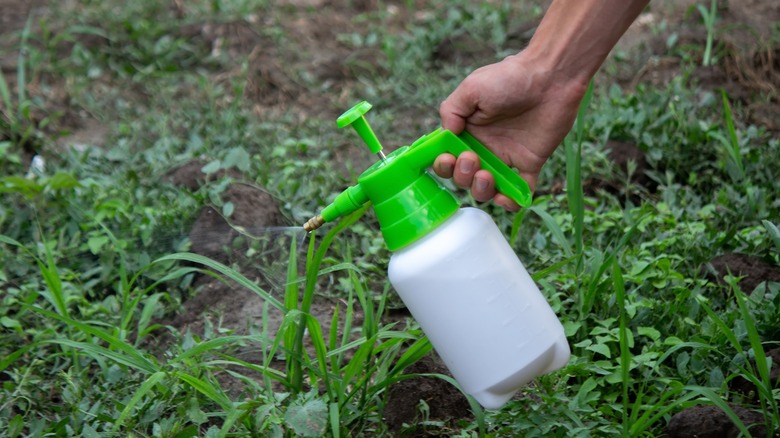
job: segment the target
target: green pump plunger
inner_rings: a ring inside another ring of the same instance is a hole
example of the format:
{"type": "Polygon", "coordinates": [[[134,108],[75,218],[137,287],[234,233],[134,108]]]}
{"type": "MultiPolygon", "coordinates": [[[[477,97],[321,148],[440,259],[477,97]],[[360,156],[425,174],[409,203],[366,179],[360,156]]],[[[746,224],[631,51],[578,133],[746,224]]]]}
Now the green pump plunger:
{"type": "Polygon", "coordinates": [[[466,132],[456,135],[447,130],[438,129],[417,139],[412,145],[402,147],[385,157],[380,143],[363,116],[373,107],[363,100],[338,118],[337,125],[341,128],[352,125],[372,152],[380,156],[382,160],[373,164],[358,177],[358,184],[348,188],[336,197],[321,213],[304,224],[305,231],[313,231],[326,223],[353,212],[369,201],[373,203],[382,232],[389,249],[393,251],[409,245],[437,227],[451,216],[460,208],[460,204],[453,194],[431,175],[427,171],[439,154],[450,153],[457,156],[466,151],[473,151],[479,156],[481,168],[489,171],[494,177],[497,190],[524,207],[530,206],[532,199],[530,187],[520,176],[471,135],[466,132]]]}

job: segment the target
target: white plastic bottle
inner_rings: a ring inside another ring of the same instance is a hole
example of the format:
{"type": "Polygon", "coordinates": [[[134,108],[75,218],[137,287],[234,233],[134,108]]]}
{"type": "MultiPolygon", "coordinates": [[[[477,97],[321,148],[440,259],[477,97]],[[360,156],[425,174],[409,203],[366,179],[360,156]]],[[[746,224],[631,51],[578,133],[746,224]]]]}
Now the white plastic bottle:
{"type": "Polygon", "coordinates": [[[391,255],[388,273],[390,281],[449,369],[466,393],[470,394],[485,408],[496,409],[505,404],[517,390],[539,375],[559,369],[567,363],[570,353],[562,326],[536,285],[489,215],[476,208],[462,208],[443,224],[419,240],[391,255]]]}
{"type": "Polygon", "coordinates": [[[481,167],[493,175],[497,189],[523,207],[531,206],[532,194],[527,182],[466,131],[458,135],[446,130],[437,130],[385,156],[380,143],[363,117],[372,105],[362,101],[337,119],[338,127],[353,126],[372,151],[382,158],[359,176],[357,184],[344,190],[317,216],[303,225],[309,231],[354,211],[370,201],[374,209],[387,247],[392,253],[388,273],[391,283],[461,387],[485,408],[497,409],[507,402],[517,390],[537,376],[561,368],[568,360],[570,353],[562,325],[490,216],[476,208],[462,208],[454,195],[426,172],[438,155],[446,152],[456,154],[471,150],[479,156],[481,167]]]}

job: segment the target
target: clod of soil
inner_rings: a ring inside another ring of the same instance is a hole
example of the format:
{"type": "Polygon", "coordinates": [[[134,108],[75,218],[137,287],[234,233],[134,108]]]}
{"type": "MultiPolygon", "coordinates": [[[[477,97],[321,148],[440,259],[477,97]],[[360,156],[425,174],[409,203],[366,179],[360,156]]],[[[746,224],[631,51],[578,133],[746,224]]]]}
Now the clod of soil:
{"type": "MultiPolygon", "coordinates": [[[[739,430],[733,423],[726,413],[716,406],[710,406],[699,405],[684,410],[673,416],[668,425],[668,433],[670,438],[730,438],[739,436],[739,430]]],[[[731,408],[742,422],[749,430],[753,436],[766,436],[766,430],[763,414],[740,407],[731,405],[731,408]]]]}
{"type": "Polygon", "coordinates": [[[222,178],[228,176],[234,179],[238,180],[242,179],[242,175],[233,169],[226,170],[222,170],[209,174],[203,173],[201,169],[208,163],[196,160],[177,167],[168,172],[163,178],[163,180],[177,186],[186,188],[192,191],[196,191],[207,182],[214,181],[222,178]]]}
{"type": "MultiPolygon", "coordinates": [[[[608,159],[613,163],[616,173],[613,178],[603,179],[599,177],[589,178],[583,181],[583,190],[585,194],[594,195],[601,189],[623,199],[627,194],[626,180],[629,174],[629,163],[633,162],[636,166],[630,176],[630,183],[644,187],[650,192],[655,191],[657,184],[645,174],[649,166],[646,158],[646,154],[634,143],[613,140],[609,140],[604,146],[608,159]]],[[[634,190],[628,193],[630,201],[637,203],[641,201],[640,197],[634,190]]]]}
{"type": "Polygon", "coordinates": [[[705,268],[711,276],[715,276],[717,281],[722,281],[723,277],[729,274],[739,277],[743,277],[739,282],[739,286],[743,292],[748,293],[752,292],[758,285],[765,281],[774,282],[780,282],[780,266],[769,263],[763,259],[758,257],[739,253],[728,253],[713,258],[705,268]]]}
{"type": "Polygon", "coordinates": [[[645,152],[640,149],[636,144],[632,143],[613,140],[609,140],[604,146],[609,159],[620,171],[624,175],[628,176],[628,171],[629,163],[632,162],[636,165],[635,169],[631,175],[631,182],[642,185],[647,187],[652,181],[645,175],[648,165],[645,152]]]}
{"type": "MultiPolygon", "coordinates": [[[[419,408],[421,399],[427,404],[430,410],[428,420],[433,421],[451,422],[461,419],[471,418],[472,414],[467,399],[459,390],[446,381],[433,377],[416,377],[398,382],[390,387],[387,402],[383,412],[384,418],[391,431],[405,437],[418,437],[429,436],[426,432],[424,425],[416,425],[421,419],[419,408]]],[[[451,375],[436,354],[431,354],[406,369],[404,374],[425,373],[435,373],[451,375]]]]}
{"type": "MultiPolygon", "coordinates": [[[[739,393],[746,397],[749,402],[754,402],[758,401],[758,395],[755,385],[745,378],[740,376],[731,381],[729,386],[730,386],[731,391],[739,393]]],[[[769,374],[769,378],[773,389],[780,387],[780,348],[776,348],[765,352],[765,356],[772,358],[772,367],[769,374]]]]}
{"type": "Polygon", "coordinates": [[[272,196],[261,189],[249,185],[239,184],[232,184],[221,196],[224,203],[231,202],[234,206],[234,210],[230,218],[225,218],[212,207],[204,207],[192,227],[190,234],[193,252],[224,262],[228,261],[228,253],[240,251],[240,248],[232,248],[231,244],[240,234],[234,227],[239,226],[249,231],[256,230],[261,230],[265,227],[276,227],[285,225],[286,221],[272,196]]]}
{"type": "Polygon", "coordinates": [[[437,65],[448,64],[479,65],[487,63],[491,52],[487,44],[477,39],[467,32],[449,36],[443,39],[432,52],[432,59],[437,65]]]}

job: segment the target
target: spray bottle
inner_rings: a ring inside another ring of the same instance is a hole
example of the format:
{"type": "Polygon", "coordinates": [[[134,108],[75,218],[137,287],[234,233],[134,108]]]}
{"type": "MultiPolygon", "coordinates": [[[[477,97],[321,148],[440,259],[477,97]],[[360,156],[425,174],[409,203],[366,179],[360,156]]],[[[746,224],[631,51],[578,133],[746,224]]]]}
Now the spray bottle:
{"type": "Polygon", "coordinates": [[[465,391],[487,409],[499,409],[524,385],[537,376],[559,369],[567,363],[570,353],[561,323],[490,216],[478,208],[461,208],[453,194],[426,171],[440,153],[448,152],[457,155],[471,149],[480,157],[481,167],[492,173],[498,190],[526,208],[531,204],[531,192],[528,184],[477,140],[466,132],[456,136],[451,131],[438,129],[385,157],[380,143],[364,118],[371,105],[364,101],[344,113],[336,122],[340,128],[351,125],[380,160],[359,176],[357,184],[346,189],[316,217],[303,225],[307,232],[356,210],[368,201],[372,202],[388,249],[393,253],[389,262],[388,275],[391,283],[454,377],[465,391]]]}

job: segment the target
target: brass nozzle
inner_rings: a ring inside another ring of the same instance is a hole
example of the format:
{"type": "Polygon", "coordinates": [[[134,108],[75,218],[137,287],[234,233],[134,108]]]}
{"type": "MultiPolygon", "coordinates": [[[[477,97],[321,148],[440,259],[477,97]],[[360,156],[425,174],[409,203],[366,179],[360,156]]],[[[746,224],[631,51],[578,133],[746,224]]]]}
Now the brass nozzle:
{"type": "Polygon", "coordinates": [[[325,222],[321,215],[312,218],[307,221],[303,226],[306,232],[310,232],[315,230],[321,227],[325,222]]]}

